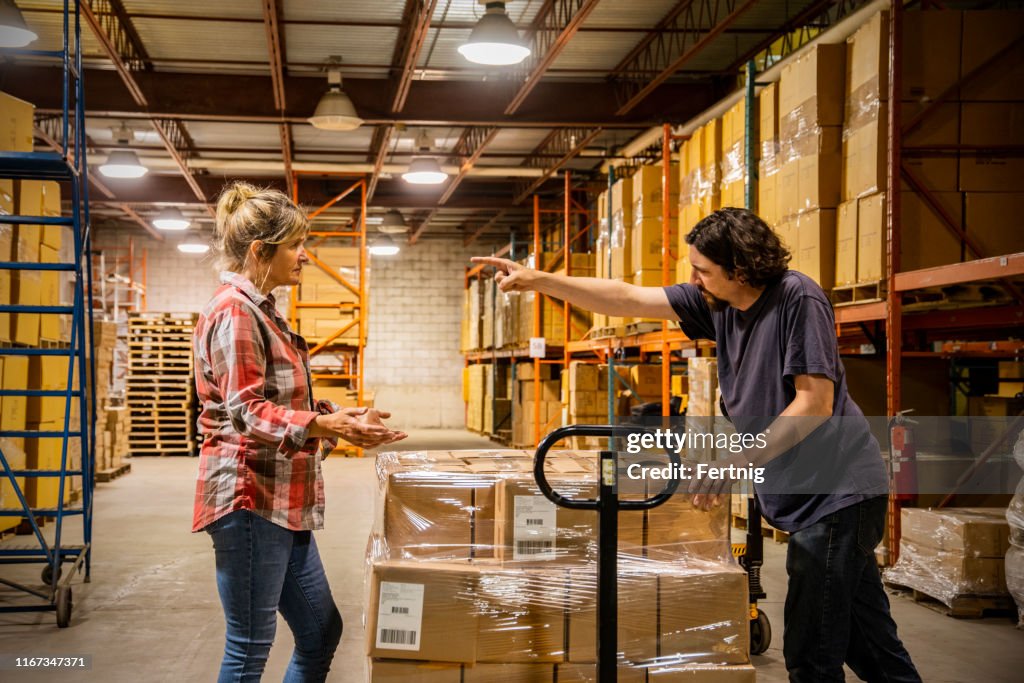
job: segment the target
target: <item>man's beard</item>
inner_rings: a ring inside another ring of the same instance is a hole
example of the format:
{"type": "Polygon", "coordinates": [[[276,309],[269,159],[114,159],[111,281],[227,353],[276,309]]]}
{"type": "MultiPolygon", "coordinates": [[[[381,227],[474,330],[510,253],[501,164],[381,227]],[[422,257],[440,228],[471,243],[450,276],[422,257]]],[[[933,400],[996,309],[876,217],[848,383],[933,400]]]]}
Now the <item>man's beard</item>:
{"type": "Polygon", "coordinates": [[[728,302],[715,296],[702,287],[699,287],[700,291],[705,300],[712,311],[719,312],[724,311],[729,306],[728,302]]]}

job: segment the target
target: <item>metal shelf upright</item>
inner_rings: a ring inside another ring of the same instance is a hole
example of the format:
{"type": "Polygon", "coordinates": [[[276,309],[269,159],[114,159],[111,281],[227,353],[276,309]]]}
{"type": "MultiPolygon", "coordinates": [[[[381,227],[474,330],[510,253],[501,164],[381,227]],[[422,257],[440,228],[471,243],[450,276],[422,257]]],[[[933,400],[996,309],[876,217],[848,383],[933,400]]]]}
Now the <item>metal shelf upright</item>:
{"type": "Polygon", "coordinates": [[[17,498],[20,508],[0,510],[0,517],[24,517],[36,544],[0,543],[0,565],[44,563],[42,578],[46,586],[41,590],[0,576],[0,583],[41,601],[0,606],[0,612],[55,611],[58,627],[69,626],[72,608],[71,580],[84,566],[85,582],[90,581],[93,489],[94,485],[94,445],[92,439],[96,416],[95,402],[87,395],[87,377],[95,387],[95,370],[92,360],[92,274],[89,220],[84,98],[79,1],[64,0],[62,50],[3,50],[7,55],[61,60],[63,69],[62,148],[57,152],[0,152],[0,177],[21,180],[49,180],[66,182],[71,188],[70,216],[0,215],[0,224],[58,226],[72,230],[75,260],[71,263],[35,263],[12,261],[0,263],[0,269],[18,272],[35,271],[57,271],[75,274],[73,306],[1,304],[0,313],[71,316],[70,346],[53,348],[14,346],[0,348],[0,357],[68,357],[64,390],[32,390],[21,387],[4,387],[0,393],[5,399],[64,398],[63,428],[59,430],[16,429],[0,431],[0,465],[17,498]],[[11,441],[12,440],[61,439],[60,469],[30,470],[10,466],[17,444],[11,441]],[[17,478],[58,478],[56,508],[31,507],[17,478]],[[82,544],[65,544],[63,522],[71,516],[82,516],[82,544]],[[82,478],[82,504],[68,506],[63,502],[69,477],[82,478]],[[77,439],[81,446],[81,467],[69,468],[70,446],[77,439]],[[42,517],[54,518],[52,542],[43,535],[42,517]],[[71,419],[73,401],[77,402],[80,425],[73,425],[71,419]],[[72,570],[64,574],[62,565],[70,561],[72,570]]]}
{"type": "MultiPolygon", "coordinates": [[[[322,352],[341,351],[346,361],[344,373],[311,373],[311,380],[341,380],[356,384],[357,405],[364,406],[365,398],[364,355],[368,331],[369,313],[369,301],[367,283],[368,249],[366,222],[367,198],[367,181],[363,174],[329,174],[333,177],[340,177],[351,184],[327,202],[307,215],[311,221],[324,212],[353,193],[358,192],[359,202],[355,219],[351,229],[333,230],[311,230],[308,237],[322,240],[336,238],[349,241],[358,247],[358,284],[351,283],[333,268],[307,249],[307,255],[314,266],[332,278],[340,285],[355,295],[356,301],[352,303],[301,300],[296,286],[291,291],[289,314],[292,327],[297,330],[298,312],[303,309],[322,309],[353,312],[353,318],[313,345],[309,352],[311,358],[322,352]],[[354,327],[358,330],[355,343],[338,340],[354,327]]],[[[292,192],[293,200],[299,204],[299,178],[303,175],[323,177],[325,173],[293,171],[292,192]]],[[[338,449],[353,452],[358,458],[363,455],[363,448],[341,447],[338,449]]]]}

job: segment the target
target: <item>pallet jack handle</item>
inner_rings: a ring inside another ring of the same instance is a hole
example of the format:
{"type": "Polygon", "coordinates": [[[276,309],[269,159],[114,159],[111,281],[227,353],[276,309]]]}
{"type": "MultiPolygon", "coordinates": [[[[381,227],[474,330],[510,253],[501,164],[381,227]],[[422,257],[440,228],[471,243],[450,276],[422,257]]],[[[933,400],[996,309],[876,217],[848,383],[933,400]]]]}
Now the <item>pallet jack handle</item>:
{"type": "MultiPolygon", "coordinates": [[[[666,502],[677,491],[680,481],[676,478],[667,479],[664,489],[655,496],[641,500],[619,501],[617,490],[617,455],[614,451],[604,450],[600,452],[600,472],[597,499],[571,499],[554,491],[547,480],[544,468],[547,453],[556,442],[572,437],[616,437],[650,430],[634,426],[588,425],[570,425],[553,430],[538,444],[534,464],[534,475],[542,494],[555,505],[571,509],[598,511],[598,568],[597,635],[598,683],[617,683],[617,626],[618,510],[642,510],[654,508],[666,502]]],[[[681,464],[680,456],[675,451],[666,450],[674,470],[681,464]]]]}

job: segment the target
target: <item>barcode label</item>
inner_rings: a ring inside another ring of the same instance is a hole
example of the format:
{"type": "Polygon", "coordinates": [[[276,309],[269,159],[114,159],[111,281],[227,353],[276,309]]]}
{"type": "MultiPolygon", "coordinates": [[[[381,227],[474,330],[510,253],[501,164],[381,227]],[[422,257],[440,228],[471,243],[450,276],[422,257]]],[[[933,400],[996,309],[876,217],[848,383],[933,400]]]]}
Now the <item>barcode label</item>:
{"type": "Polygon", "coordinates": [[[554,544],[549,541],[517,541],[516,544],[515,554],[518,556],[525,555],[536,555],[549,553],[553,550],[554,544]]]}
{"type": "Polygon", "coordinates": [[[395,629],[380,629],[379,642],[390,645],[416,645],[417,635],[416,631],[410,631],[395,629]]]}
{"type": "Polygon", "coordinates": [[[381,581],[380,586],[380,595],[377,616],[377,631],[376,646],[383,649],[417,651],[420,647],[424,606],[424,584],[417,584],[381,581]]]}
{"type": "Polygon", "coordinates": [[[556,558],[557,509],[555,505],[542,496],[526,496],[514,496],[514,513],[512,543],[513,559],[552,560],[556,558]]]}

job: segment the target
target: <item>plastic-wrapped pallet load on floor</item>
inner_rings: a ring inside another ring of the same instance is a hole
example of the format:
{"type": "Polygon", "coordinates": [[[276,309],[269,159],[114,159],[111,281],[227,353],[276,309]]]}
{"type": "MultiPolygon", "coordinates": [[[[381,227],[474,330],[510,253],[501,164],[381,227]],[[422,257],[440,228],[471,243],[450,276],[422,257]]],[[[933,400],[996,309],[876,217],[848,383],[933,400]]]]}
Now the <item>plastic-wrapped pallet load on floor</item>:
{"type": "MultiPolygon", "coordinates": [[[[532,451],[499,450],[491,451],[436,451],[381,454],[377,459],[378,488],[374,530],[369,543],[366,622],[371,682],[420,681],[427,683],[558,683],[596,681],[597,514],[554,506],[543,497],[534,480],[532,451]]],[[[706,512],[694,509],[687,496],[681,495],[650,511],[622,511],[619,516],[619,679],[626,682],[711,680],[753,682],[755,673],[749,663],[747,578],[731,557],[726,507],[706,512]]],[[[549,452],[547,471],[554,489],[576,499],[596,496],[596,453],[581,451],[549,452]]],[[[619,493],[626,498],[652,494],[623,485],[619,493]]]]}
{"type": "MultiPolygon", "coordinates": [[[[1005,562],[1005,572],[1007,588],[1013,597],[1017,606],[1019,623],[1017,627],[1024,627],[1024,478],[1018,484],[1015,494],[1006,510],[1006,517],[1009,527],[1009,547],[1006,553],[1005,562]]],[[[1015,461],[1020,468],[1024,470],[1024,431],[1018,437],[1013,452],[1015,461]]]]}
{"type": "Polygon", "coordinates": [[[1004,564],[1004,558],[1009,542],[1009,528],[1006,521],[1006,511],[1000,508],[960,508],[938,509],[909,508],[902,510],[900,552],[898,562],[885,573],[886,582],[918,591],[952,608],[957,597],[1005,596],[1007,592],[1004,564]]]}

